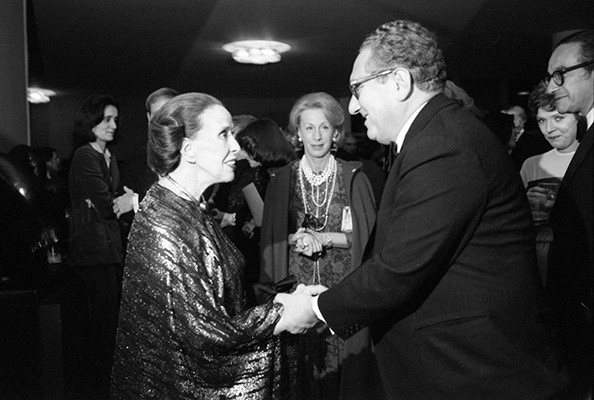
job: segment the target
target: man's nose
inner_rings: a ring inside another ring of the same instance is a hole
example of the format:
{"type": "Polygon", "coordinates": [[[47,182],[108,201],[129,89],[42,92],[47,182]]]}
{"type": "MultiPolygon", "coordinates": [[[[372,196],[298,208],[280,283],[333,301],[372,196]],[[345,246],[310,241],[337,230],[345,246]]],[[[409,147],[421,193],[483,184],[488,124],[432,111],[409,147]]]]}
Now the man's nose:
{"type": "Polygon", "coordinates": [[[553,93],[558,90],[559,86],[554,82],[554,79],[549,79],[546,90],[547,93],[553,93]]]}
{"type": "Polygon", "coordinates": [[[348,110],[351,115],[355,115],[360,111],[361,107],[359,103],[357,98],[354,96],[352,94],[349,103],[348,110]]]}

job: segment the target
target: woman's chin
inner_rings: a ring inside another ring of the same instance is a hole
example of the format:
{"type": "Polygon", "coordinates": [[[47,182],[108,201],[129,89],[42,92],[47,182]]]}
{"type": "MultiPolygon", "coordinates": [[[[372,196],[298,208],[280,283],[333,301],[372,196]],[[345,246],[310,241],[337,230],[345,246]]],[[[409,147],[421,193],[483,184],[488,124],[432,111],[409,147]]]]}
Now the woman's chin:
{"type": "Polygon", "coordinates": [[[233,181],[233,180],[235,176],[234,170],[229,173],[225,174],[222,178],[220,182],[223,183],[227,183],[233,181]]]}

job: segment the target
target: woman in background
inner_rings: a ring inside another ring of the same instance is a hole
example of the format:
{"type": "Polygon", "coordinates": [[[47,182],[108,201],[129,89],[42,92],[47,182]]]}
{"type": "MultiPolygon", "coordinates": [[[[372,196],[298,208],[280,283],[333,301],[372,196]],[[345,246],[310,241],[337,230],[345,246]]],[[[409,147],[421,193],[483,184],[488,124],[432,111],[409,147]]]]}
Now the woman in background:
{"type": "MultiPolygon", "coordinates": [[[[268,169],[284,166],[296,158],[293,147],[288,139],[275,122],[270,119],[264,118],[252,122],[235,136],[241,148],[240,155],[249,165],[240,176],[236,176],[234,189],[229,192],[229,210],[236,212],[236,223],[233,240],[246,258],[247,263],[246,276],[246,284],[249,289],[259,282],[260,270],[260,229],[262,224],[263,202],[270,177],[268,169]]],[[[256,294],[251,298],[256,302],[256,294]]]]}
{"type": "Polygon", "coordinates": [[[529,98],[529,104],[542,134],[553,148],[547,152],[530,157],[524,161],[520,172],[525,188],[538,186],[538,182],[543,180],[560,184],[579,144],[578,137],[579,115],[572,113],[559,113],[556,108],[554,96],[546,92],[547,84],[543,81],[535,87],[529,98]]]}
{"type": "Polygon", "coordinates": [[[80,368],[85,380],[81,385],[88,386],[100,396],[107,396],[117,323],[120,288],[119,283],[123,259],[122,237],[118,220],[120,214],[132,210],[134,193],[128,192],[118,198],[116,194],[120,188],[120,176],[115,156],[108,150],[108,144],[114,140],[119,116],[117,102],[109,95],[90,95],[81,102],[75,117],[73,135],[74,150],[68,180],[72,210],[70,220],[69,265],[82,284],[88,310],[88,320],[80,330],[85,335],[80,347],[85,353],[80,368]]]}
{"type": "MultiPolygon", "coordinates": [[[[364,250],[375,221],[375,203],[372,188],[365,174],[361,172],[361,163],[335,159],[331,151],[343,134],[344,112],[338,101],[327,93],[319,92],[305,95],[296,102],[290,114],[289,129],[303,147],[304,156],[299,160],[272,171],[264,203],[264,212],[261,236],[262,259],[261,283],[277,282],[291,274],[295,276],[298,284],[320,284],[331,288],[361,263],[364,250]]],[[[364,364],[348,367],[342,360],[350,352],[345,350],[345,342],[328,332],[327,328],[320,327],[299,336],[284,336],[288,357],[285,361],[293,366],[286,369],[297,374],[296,398],[319,399],[333,399],[339,397],[341,372],[343,385],[353,384],[348,389],[342,388],[343,395],[364,398],[370,393],[358,393],[357,388],[365,390],[365,384],[350,372],[366,373],[368,369],[364,364]]],[[[366,346],[365,330],[358,337],[366,346]]]]}

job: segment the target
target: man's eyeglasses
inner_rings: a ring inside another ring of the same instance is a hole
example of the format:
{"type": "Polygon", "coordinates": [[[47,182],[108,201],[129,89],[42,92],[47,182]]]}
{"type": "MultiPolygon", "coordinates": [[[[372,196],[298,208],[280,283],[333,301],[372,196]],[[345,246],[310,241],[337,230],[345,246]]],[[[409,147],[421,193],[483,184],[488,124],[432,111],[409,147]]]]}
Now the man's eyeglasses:
{"type": "Polygon", "coordinates": [[[546,79],[547,84],[552,80],[556,85],[561,86],[564,84],[564,74],[571,71],[584,67],[594,64],[594,60],[584,62],[573,66],[553,71],[546,79]]]}
{"type": "Polygon", "coordinates": [[[395,71],[397,68],[394,69],[386,70],[364,77],[358,79],[349,83],[349,87],[351,92],[353,96],[357,99],[359,98],[359,90],[362,84],[377,78],[383,76],[387,75],[395,71]]]}

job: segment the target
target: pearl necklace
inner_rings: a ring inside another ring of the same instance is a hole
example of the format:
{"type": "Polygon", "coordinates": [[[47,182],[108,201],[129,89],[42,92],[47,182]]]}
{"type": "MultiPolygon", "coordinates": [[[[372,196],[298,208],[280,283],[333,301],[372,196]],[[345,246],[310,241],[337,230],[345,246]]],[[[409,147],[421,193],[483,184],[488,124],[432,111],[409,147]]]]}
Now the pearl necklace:
{"type": "MultiPolygon", "coordinates": [[[[299,168],[299,182],[301,190],[304,207],[304,214],[308,215],[308,205],[306,191],[303,176],[305,175],[311,186],[311,198],[313,203],[316,208],[316,219],[320,218],[319,210],[325,205],[326,207],[324,214],[324,222],[321,227],[315,228],[316,231],[322,231],[326,226],[329,216],[329,208],[335,189],[337,169],[335,160],[333,156],[331,156],[329,165],[333,165],[329,168],[326,168],[323,175],[327,175],[321,183],[317,184],[308,178],[306,170],[303,168],[299,168]],[[326,183],[325,187],[324,200],[319,204],[319,191],[322,182],[326,183]],[[331,170],[332,176],[331,188],[328,178],[330,174],[331,170]],[[316,188],[317,196],[314,196],[314,187],[316,188]],[[326,174],[326,169],[330,172],[326,174]]],[[[299,166],[307,165],[307,162],[305,162],[303,157],[299,166]]],[[[320,176],[316,174],[316,178],[320,176]]]]}
{"type": "Polygon", "coordinates": [[[310,167],[304,155],[300,162],[300,169],[303,173],[307,179],[310,184],[314,186],[319,186],[323,183],[327,181],[328,177],[335,172],[336,166],[336,162],[334,156],[330,155],[329,161],[324,169],[321,174],[315,174],[310,167]]]}

